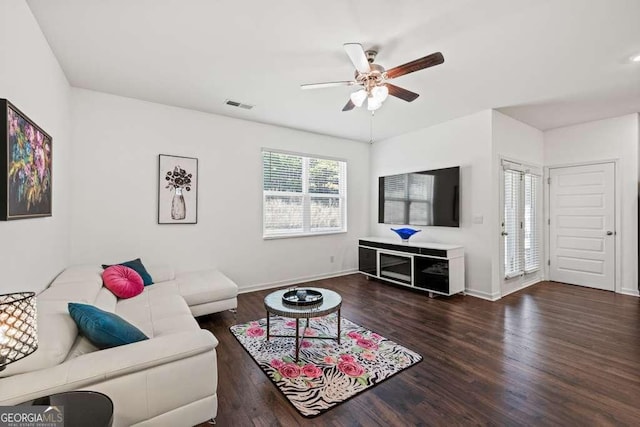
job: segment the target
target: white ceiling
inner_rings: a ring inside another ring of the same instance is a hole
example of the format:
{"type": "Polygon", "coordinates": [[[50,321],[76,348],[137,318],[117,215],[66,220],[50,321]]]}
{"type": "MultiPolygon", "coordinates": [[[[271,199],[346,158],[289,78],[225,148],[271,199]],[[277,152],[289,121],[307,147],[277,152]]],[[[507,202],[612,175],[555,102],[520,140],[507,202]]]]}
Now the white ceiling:
{"type": "Polygon", "coordinates": [[[365,48],[376,46],[380,51],[376,62],[389,68],[437,51],[444,53],[445,64],[396,79],[393,83],[422,94],[413,104],[390,97],[376,114],[373,123],[374,140],[384,139],[484,109],[495,108],[539,128],[544,129],[640,111],[640,63],[631,63],[627,58],[640,51],[640,0],[373,0],[275,1],[253,0],[27,0],[72,86],[362,141],[370,140],[371,116],[364,108],[345,113],[341,110],[353,88],[342,87],[302,92],[299,84],[352,79],[354,70],[342,48],[344,42],[361,42],[365,48]],[[257,105],[249,111],[223,105],[226,98],[257,105]]]}

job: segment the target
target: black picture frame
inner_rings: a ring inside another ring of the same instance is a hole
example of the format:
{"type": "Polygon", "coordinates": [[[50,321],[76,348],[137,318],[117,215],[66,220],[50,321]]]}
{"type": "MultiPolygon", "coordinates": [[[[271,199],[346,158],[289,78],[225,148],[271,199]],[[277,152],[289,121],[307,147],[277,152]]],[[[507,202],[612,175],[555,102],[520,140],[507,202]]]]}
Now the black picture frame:
{"type": "Polygon", "coordinates": [[[163,154],[159,154],[158,159],[158,224],[197,224],[198,206],[198,158],[163,154]]]}
{"type": "Polygon", "coordinates": [[[0,221],[4,221],[52,216],[53,162],[53,138],[12,103],[6,99],[0,99],[0,160],[0,221]]]}

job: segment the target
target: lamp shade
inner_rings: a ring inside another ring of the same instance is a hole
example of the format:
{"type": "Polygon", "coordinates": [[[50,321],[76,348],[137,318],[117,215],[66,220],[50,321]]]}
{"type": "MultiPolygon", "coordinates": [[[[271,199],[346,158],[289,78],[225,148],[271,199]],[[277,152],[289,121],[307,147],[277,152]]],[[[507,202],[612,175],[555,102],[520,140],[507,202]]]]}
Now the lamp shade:
{"type": "Polygon", "coordinates": [[[364,101],[367,97],[368,96],[367,92],[363,89],[361,89],[351,94],[350,97],[351,101],[358,107],[362,106],[364,101]]]}
{"type": "Polygon", "coordinates": [[[372,96],[371,96],[369,97],[368,98],[367,109],[370,111],[374,111],[378,109],[382,106],[382,102],[372,96]]]}
{"type": "Polygon", "coordinates": [[[19,360],[31,354],[36,350],[38,345],[37,338],[37,324],[36,301],[35,292],[24,292],[0,295],[0,370],[3,370],[6,365],[19,360]]]}
{"type": "Polygon", "coordinates": [[[386,100],[388,96],[388,90],[387,86],[375,86],[371,91],[372,97],[377,100],[380,104],[386,100]]]}

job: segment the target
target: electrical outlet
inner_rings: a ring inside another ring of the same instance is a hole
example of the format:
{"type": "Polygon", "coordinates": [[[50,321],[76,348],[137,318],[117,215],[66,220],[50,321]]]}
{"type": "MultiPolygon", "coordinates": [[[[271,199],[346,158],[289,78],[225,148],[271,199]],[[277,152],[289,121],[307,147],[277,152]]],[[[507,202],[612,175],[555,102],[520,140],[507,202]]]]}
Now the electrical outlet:
{"type": "Polygon", "coordinates": [[[330,263],[334,263],[334,256],[332,256],[334,255],[330,256],[330,263]]]}

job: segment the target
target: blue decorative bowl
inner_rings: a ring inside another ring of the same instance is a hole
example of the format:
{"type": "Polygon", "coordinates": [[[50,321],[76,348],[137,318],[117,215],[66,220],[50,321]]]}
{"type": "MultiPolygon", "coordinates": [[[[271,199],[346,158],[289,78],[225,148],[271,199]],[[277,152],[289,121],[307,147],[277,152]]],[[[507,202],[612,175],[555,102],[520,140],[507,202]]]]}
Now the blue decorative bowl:
{"type": "Polygon", "coordinates": [[[405,228],[395,229],[391,228],[391,230],[398,234],[402,240],[402,241],[407,242],[411,236],[418,232],[422,230],[418,230],[409,228],[405,228]]]}

